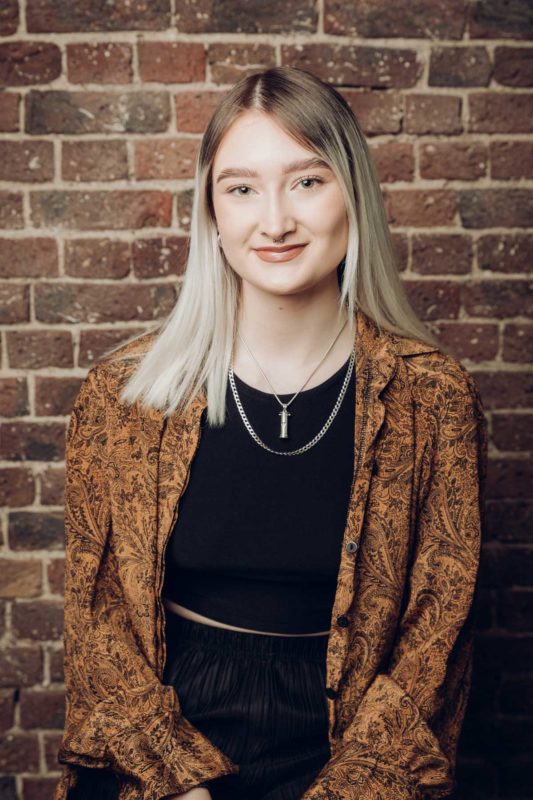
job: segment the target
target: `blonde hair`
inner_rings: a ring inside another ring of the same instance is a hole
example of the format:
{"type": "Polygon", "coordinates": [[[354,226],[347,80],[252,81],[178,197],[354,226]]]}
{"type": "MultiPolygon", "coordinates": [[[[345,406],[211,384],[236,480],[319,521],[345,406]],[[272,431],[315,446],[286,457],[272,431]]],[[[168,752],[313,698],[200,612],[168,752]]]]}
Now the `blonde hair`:
{"type": "MultiPolygon", "coordinates": [[[[340,93],[307,71],[286,66],[269,69],[243,78],[225,95],[213,114],[203,136],[197,161],[187,266],[176,304],[166,319],[159,325],[155,339],[148,349],[113,355],[124,343],[108,351],[103,358],[136,358],[139,363],[122,388],[120,399],[160,409],[167,416],[177,410],[184,411],[199,392],[205,391],[208,401],[208,421],[211,426],[224,424],[227,382],[236,332],[240,280],[226,260],[217,240],[217,228],[212,199],[212,165],[222,137],[239,114],[250,109],[260,110],[272,116],[286,132],[326,161],[334,172],[344,195],[349,226],[347,252],[337,271],[339,282],[339,313],[346,307],[350,326],[355,325],[355,314],[358,307],[380,326],[397,334],[435,344],[435,340],[411,308],[398,273],[379,183],[365,138],[351,109],[340,93]]],[[[147,335],[143,333],[128,340],[128,344],[147,335]]]]}

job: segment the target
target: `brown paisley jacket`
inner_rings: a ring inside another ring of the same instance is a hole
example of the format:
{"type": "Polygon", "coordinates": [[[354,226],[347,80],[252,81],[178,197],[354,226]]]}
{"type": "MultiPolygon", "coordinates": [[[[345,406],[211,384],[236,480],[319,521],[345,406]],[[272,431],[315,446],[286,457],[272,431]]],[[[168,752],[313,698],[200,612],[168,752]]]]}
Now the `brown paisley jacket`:
{"type": "MultiPolygon", "coordinates": [[[[327,654],[327,687],[331,756],[301,800],[417,800],[446,797],[454,789],[456,752],[471,683],[473,627],[481,535],[482,490],[486,463],[486,430],[481,402],[473,379],[455,359],[417,340],[403,338],[381,330],[363,313],[358,311],[354,460],[354,475],[344,534],[327,654]],[[349,618],[349,626],[336,623],[341,614],[349,618]]],[[[63,769],[53,800],[77,797],[81,781],[98,768],[114,776],[119,800],[159,800],[169,794],[186,792],[201,782],[238,771],[238,767],[183,716],[174,687],[161,683],[165,659],[164,612],[161,596],[165,548],[198,444],[206,395],[199,393],[186,413],[164,418],[161,412],[119,402],[118,390],[135,361],[117,362],[110,357],[91,368],[81,386],[68,426],[66,453],[65,514],[66,539],[65,638],[66,725],[58,756],[63,769]]]]}

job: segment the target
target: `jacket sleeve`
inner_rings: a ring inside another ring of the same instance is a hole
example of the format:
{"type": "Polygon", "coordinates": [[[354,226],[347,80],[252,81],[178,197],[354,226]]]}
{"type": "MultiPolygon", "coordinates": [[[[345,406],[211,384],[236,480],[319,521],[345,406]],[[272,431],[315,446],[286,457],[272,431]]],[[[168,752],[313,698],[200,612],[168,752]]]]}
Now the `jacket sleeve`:
{"type": "Polygon", "coordinates": [[[425,411],[436,415],[436,429],[419,500],[413,553],[408,581],[408,594],[386,670],[378,673],[368,687],[334,754],[305,793],[302,800],[432,800],[449,796],[455,789],[456,752],[471,684],[474,624],[477,611],[477,580],[481,540],[487,441],[485,420],[479,395],[471,377],[463,372],[439,393],[438,401],[425,411]]]}
{"type": "Polygon", "coordinates": [[[57,759],[64,767],[53,800],[79,800],[98,797],[107,800],[118,797],[139,800],[160,800],[167,795],[185,792],[202,782],[238,770],[230,760],[182,715],[175,688],[161,683],[136,640],[128,620],[128,606],[121,601],[120,584],[108,560],[119,557],[110,536],[112,525],[107,479],[108,469],[105,389],[98,366],[92,368],[82,383],[68,425],[65,458],[65,552],[64,661],[66,693],[66,721],[57,759]],[[105,593],[97,589],[99,577],[105,569],[108,576],[105,593]]]}

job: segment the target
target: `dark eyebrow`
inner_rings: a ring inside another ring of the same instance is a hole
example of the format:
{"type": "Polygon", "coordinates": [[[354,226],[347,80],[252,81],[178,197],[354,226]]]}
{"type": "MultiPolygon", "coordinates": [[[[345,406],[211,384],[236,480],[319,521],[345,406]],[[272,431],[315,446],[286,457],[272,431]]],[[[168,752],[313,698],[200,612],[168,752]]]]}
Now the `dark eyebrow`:
{"type": "MultiPolygon", "coordinates": [[[[288,174],[292,172],[313,168],[331,169],[329,165],[322,159],[318,157],[314,157],[306,159],[293,161],[287,164],[283,167],[282,174],[288,174]]],[[[215,183],[227,178],[246,177],[254,178],[259,176],[256,171],[245,168],[239,168],[231,167],[223,170],[219,173],[215,183]]]]}

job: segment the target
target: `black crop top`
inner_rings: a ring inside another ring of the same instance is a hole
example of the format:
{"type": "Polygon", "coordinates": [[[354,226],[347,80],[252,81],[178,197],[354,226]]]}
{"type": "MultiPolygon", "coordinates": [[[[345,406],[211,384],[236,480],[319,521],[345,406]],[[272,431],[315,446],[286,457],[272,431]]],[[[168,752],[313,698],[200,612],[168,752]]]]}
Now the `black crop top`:
{"type": "MultiPolygon", "coordinates": [[[[189,482],[179,501],[178,516],[166,550],[163,596],[197,613],[226,624],[266,632],[291,634],[329,631],[352,479],[354,455],[354,437],[355,369],[337,415],[321,440],[301,455],[285,456],[269,453],[252,439],[237,409],[228,377],[227,388],[227,418],[224,427],[210,427],[203,419],[200,442],[190,468],[189,482]]],[[[348,369],[349,358],[341,368],[321,384],[301,391],[289,407],[289,439],[279,438],[281,406],[273,395],[254,388],[234,374],[236,387],[245,412],[257,435],[272,449],[290,451],[303,446],[319,432],[332,411],[348,369]]],[[[293,393],[278,396],[286,403],[293,393]]]]}

